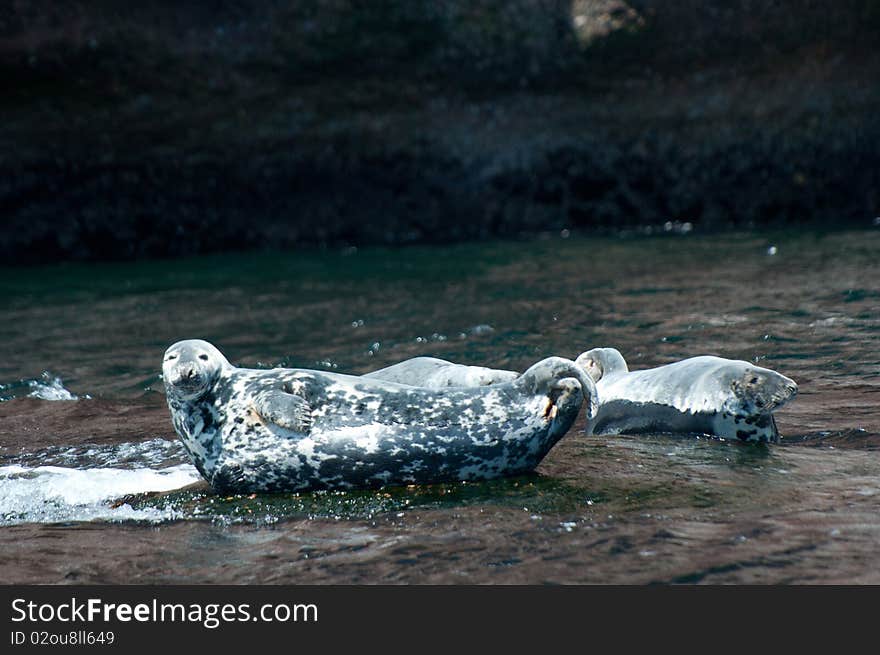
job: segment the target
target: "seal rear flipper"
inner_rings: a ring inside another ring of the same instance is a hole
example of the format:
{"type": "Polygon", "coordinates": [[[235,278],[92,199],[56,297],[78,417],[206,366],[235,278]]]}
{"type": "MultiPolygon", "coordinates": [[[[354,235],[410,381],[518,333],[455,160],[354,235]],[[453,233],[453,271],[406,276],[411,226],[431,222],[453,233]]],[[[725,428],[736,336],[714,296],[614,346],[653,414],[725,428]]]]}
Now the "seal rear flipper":
{"type": "Polygon", "coordinates": [[[258,415],[265,421],[295,432],[305,434],[309,433],[312,421],[311,414],[311,406],[304,398],[276,389],[259,392],[254,401],[254,408],[258,415]]]}
{"type": "Polygon", "coordinates": [[[572,378],[580,384],[582,394],[587,404],[587,419],[595,418],[599,408],[599,401],[595,383],[584,368],[572,361],[559,357],[548,357],[532,366],[510,384],[527,393],[541,393],[550,395],[552,391],[558,388],[561,380],[567,378],[572,378]]]}

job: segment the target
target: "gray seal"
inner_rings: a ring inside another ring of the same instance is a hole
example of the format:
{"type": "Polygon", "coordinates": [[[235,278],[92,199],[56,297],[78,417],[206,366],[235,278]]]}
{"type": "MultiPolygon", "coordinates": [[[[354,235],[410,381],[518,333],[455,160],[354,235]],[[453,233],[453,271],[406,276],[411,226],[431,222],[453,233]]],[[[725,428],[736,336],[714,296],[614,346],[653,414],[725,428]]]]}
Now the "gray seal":
{"type": "Polygon", "coordinates": [[[365,374],[361,377],[376,379],[430,389],[443,389],[449,387],[470,387],[487,386],[512,381],[519,376],[519,372],[456,364],[442,359],[430,357],[416,357],[382,369],[365,374]]]}
{"type": "Polygon", "coordinates": [[[571,426],[586,398],[590,417],[597,409],[594,381],[571,360],[553,357],[540,361],[512,382],[483,387],[431,390],[361,377],[301,369],[253,370],[233,367],[215,346],[203,340],[186,340],[172,345],[164,354],[163,377],[173,425],[197,469],[217,493],[288,492],[316,489],[347,489],[456,480],[479,480],[524,473],[533,469],[571,426]]]}
{"type": "Polygon", "coordinates": [[[745,361],[709,356],[699,356],[651,369],[630,371],[621,353],[613,348],[596,348],[583,353],[576,360],[596,382],[600,403],[596,416],[587,420],[586,431],[591,434],[684,433],[704,434],[753,442],[777,442],[779,435],[772,412],[782,406],[797,394],[797,385],[793,380],[772,370],[760,367],[745,361]]]}

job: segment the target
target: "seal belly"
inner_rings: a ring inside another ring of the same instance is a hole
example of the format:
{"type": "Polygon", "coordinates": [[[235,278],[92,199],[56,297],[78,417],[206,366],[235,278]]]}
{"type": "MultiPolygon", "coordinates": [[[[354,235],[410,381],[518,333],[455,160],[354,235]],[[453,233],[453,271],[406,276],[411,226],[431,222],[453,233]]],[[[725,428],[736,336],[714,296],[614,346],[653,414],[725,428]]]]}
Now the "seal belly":
{"type": "Polygon", "coordinates": [[[748,416],[733,415],[725,411],[702,411],[690,412],[659,403],[635,402],[624,400],[612,400],[601,404],[599,412],[593,421],[588,421],[586,429],[589,434],[605,435],[622,434],[689,434],[706,435],[752,442],[776,442],[778,438],[773,417],[768,414],[748,416]]]}
{"type": "MultiPolygon", "coordinates": [[[[452,480],[480,480],[529,471],[537,465],[549,449],[564,433],[553,419],[542,417],[537,410],[537,401],[522,405],[522,411],[501,421],[486,416],[481,422],[470,407],[458,407],[458,416],[439,408],[421,413],[420,420],[402,421],[416,416],[400,408],[375,408],[375,414],[388,409],[382,421],[370,411],[360,415],[332,412],[316,417],[309,435],[293,433],[277,426],[257,423],[233,424],[224,437],[224,449],[211,484],[220,492],[288,491],[340,488],[366,488],[394,484],[419,484],[452,480]]],[[[570,411],[561,420],[575,420],[570,411]]]]}
{"type": "Polygon", "coordinates": [[[654,433],[715,434],[715,424],[716,412],[684,412],[674,407],[658,403],[644,402],[633,402],[625,400],[612,400],[601,403],[599,411],[595,419],[587,422],[587,431],[591,434],[637,434],[654,433]]]}

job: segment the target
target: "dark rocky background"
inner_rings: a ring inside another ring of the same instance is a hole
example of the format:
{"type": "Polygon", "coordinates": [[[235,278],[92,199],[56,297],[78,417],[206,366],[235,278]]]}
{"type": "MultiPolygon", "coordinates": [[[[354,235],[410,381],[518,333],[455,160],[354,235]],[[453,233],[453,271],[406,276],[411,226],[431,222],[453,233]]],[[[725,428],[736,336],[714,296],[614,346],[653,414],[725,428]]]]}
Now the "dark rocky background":
{"type": "Polygon", "coordinates": [[[79,259],[122,259],[236,249],[445,241],[551,230],[663,229],[664,224],[702,230],[781,224],[871,225],[880,208],[880,0],[454,0],[301,0],[214,0],[202,2],[93,0],[64,2],[10,0],[0,13],[0,264],[79,259]]]}

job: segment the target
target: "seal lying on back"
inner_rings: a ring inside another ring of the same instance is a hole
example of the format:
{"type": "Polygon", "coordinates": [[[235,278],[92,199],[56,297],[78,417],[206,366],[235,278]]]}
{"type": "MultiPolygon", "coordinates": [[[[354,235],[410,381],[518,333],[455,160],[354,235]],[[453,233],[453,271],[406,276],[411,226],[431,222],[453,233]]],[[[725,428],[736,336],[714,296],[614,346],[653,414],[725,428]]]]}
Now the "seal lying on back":
{"type": "Polygon", "coordinates": [[[778,442],[778,433],[772,412],[796,396],[797,386],[794,381],[774,371],[739,360],[732,360],[711,356],[699,356],[655,368],[630,372],[621,353],[613,348],[596,348],[582,354],[576,360],[596,382],[601,402],[596,416],[587,420],[587,432],[593,434],[648,433],[697,433],[757,442],[778,442]]]}
{"type": "Polygon", "coordinates": [[[416,357],[382,369],[365,374],[362,377],[388,381],[431,389],[441,389],[449,387],[475,387],[492,385],[511,381],[520,376],[518,372],[457,364],[442,359],[430,357],[416,357]]]}
{"type": "Polygon", "coordinates": [[[456,480],[476,480],[523,473],[533,469],[573,424],[584,399],[588,401],[588,415],[594,415],[597,407],[595,384],[582,368],[569,360],[553,357],[537,363],[512,382],[483,387],[431,390],[366,378],[299,369],[256,370],[236,368],[211,344],[197,339],[175,343],[164,353],[163,378],[174,427],[198,470],[218,493],[280,492],[313,489],[350,488],[456,480]]]}

